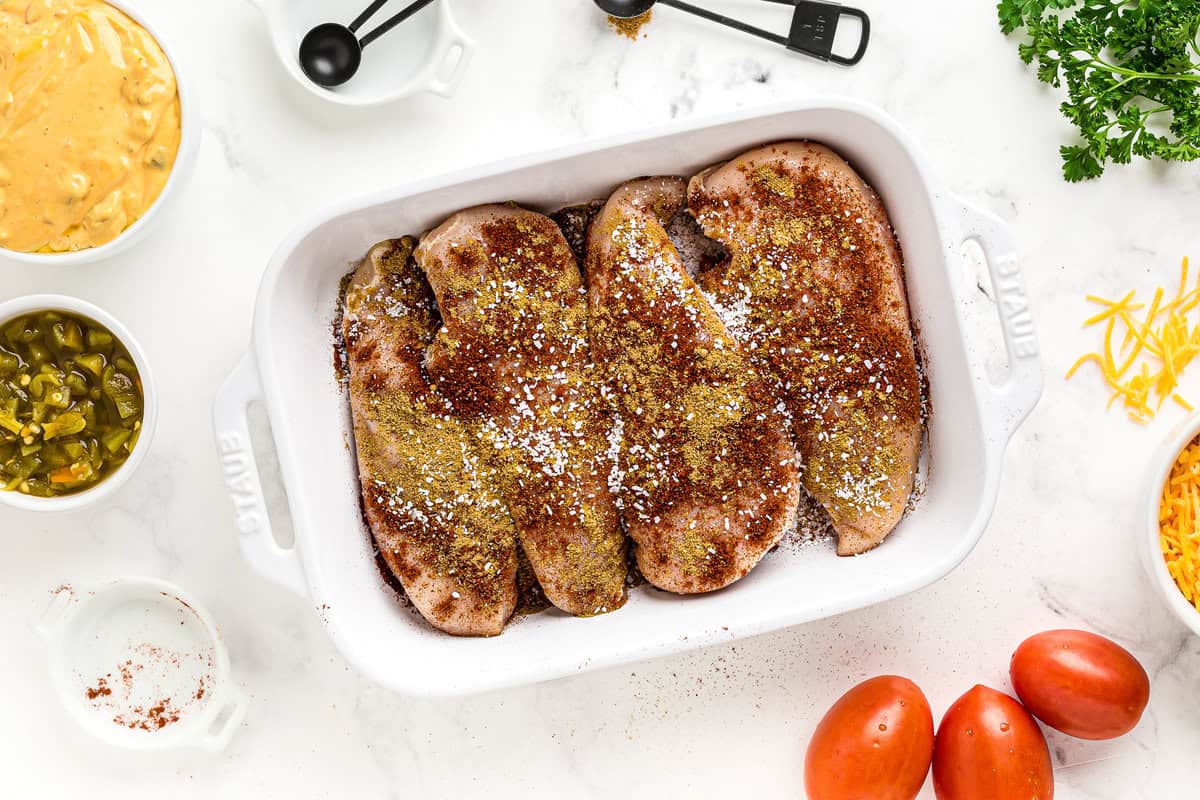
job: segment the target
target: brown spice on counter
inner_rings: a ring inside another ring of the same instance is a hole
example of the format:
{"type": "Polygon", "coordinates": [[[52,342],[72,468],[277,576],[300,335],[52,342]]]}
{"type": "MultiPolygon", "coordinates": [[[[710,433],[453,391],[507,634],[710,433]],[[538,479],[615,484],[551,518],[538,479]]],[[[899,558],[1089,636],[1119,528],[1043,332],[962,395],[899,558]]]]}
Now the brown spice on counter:
{"type": "Polygon", "coordinates": [[[608,23],[613,30],[620,35],[636,42],[640,35],[644,38],[645,34],[641,31],[651,20],[653,11],[649,10],[638,16],[630,18],[623,18],[612,16],[608,16],[608,23]]]}
{"type": "Polygon", "coordinates": [[[102,696],[111,696],[112,690],[108,687],[106,678],[102,677],[98,679],[95,687],[87,688],[85,692],[87,699],[92,700],[102,696]]]}

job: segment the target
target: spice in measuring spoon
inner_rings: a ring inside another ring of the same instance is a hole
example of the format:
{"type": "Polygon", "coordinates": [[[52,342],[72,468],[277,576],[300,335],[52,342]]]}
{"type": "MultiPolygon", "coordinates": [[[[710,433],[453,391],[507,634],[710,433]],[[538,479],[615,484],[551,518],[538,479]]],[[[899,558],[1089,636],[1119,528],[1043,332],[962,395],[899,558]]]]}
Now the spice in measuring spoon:
{"type": "Polygon", "coordinates": [[[111,332],[91,319],[61,311],[49,310],[26,314],[4,323],[0,330],[0,489],[41,497],[68,495],[88,489],[116,471],[133,451],[141,431],[144,401],[140,375],[127,349],[111,332]]]}
{"type": "Polygon", "coordinates": [[[616,33],[629,39],[636,41],[640,36],[644,36],[642,29],[651,21],[653,14],[652,9],[634,17],[620,17],[609,15],[608,24],[616,33]]]}

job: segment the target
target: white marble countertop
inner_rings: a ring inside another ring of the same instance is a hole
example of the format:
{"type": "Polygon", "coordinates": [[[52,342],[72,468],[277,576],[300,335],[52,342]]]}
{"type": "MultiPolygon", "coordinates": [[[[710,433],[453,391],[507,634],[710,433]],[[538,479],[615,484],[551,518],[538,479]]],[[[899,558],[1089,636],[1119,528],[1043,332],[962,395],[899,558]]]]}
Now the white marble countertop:
{"type": "Polygon", "coordinates": [[[96,510],[54,518],[0,510],[0,794],[8,798],[417,797],[801,797],[805,739],[824,709],[851,684],[878,673],[899,673],[919,681],[939,714],[976,681],[1005,688],[1008,656],[1021,638],[1047,627],[1080,626],[1110,635],[1138,654],[1153,677],[1153,700],[1141,726],[1122,742],[1091,746],[1054,736],[1059,797],[1068,800],[1167,800],[1193,793],[1200,740],[1200,646],[1160,605],[1138,563],[1134,539],[1144,461],[1179,415],[1172,411],[1145,430],[1103,410],[1102,392],[1092,375],[1065,384],[1061,374],[1094,340],[1079,329],[1085,291],[1116,292],[1172,279],[1184,254],[1199,258],[1200,169],[1193,165],[1114,168],[1100,182],[1070,186],[1060,179],[1057,146],[1068,134],[1052,93],[1029,76],[996,26],[992,2],[861,0],[876,22],[872,50],[859,68],[837,69],[662,11],[637,44],[611,34],[587,0],[453,0],[461,22],[479,41],[479,51],[459,94],[452,102],[426,96],[382,110],[350,113],[305,102],[279,68],[256,10],[239,0],[186,3],[139,0],[158,15],[192,71],[205,123],[196,173],[168,215],[139,248],[108,263],[73,269],[4,266],[0,299],[36,291],[72,292],[111,310],[139,335],[159,376],[163,413],[148,463],[111,502],[96,510]],[[1009,448],[997,510],[981,544],[960,568],[931,588],[858,613],[688,655],[462,700],[412,700],[391,695],[361,678],[334,649],[312,607],[254,575],[240,555],[210,431],[209,408],[216,387],[246,349],[257,279],[275,245],[294,222],[331,200],[413,178],[652,123],[797,97],[813,92],[841,93],[880,105],[909,128],[951,188],[1007,219],[1019,240],[1025,277],[1037,310],[1048,375],[1044,400],[1009,448]],[[182,585],[210,608],[230,645],[236,677],[252,701],[244,723],[224,754],[175,753],[150,757],[111,750],[73,726],[52,692],[40,643],[28,623],[53,586],[137,574],[163,577],[182,585]]]}

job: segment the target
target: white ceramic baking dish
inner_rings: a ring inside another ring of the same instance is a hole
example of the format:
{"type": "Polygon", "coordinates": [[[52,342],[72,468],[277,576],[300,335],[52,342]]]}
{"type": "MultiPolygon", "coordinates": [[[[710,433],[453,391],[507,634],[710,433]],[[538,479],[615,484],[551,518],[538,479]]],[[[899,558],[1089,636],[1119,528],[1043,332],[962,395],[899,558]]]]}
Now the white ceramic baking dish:
{"type": "Polygon", "coordinates": [[[348,659],[378,683],[409,695],[452,695],[530,683],[762,633],[878,603],[932,583],[953,569],[978,542],[994,505],[1005,445],[1040,396],[1042,379],[1036,339],[1011,240],[1003,224],[945,191],[898,123],[873,108],[849,101],[822,99],[680,123],[430,179],[343,204],[302,225],[282,243],[266,270],[257,303],[251,351],[221,389],[215,405],[215,433],[245,552],[255,569],[319,606],[332,637],[348,659]],[[884,545],[863,557],[837,558],[831,545],[781,549],[767,557],[749,577],[721,593],[684,599],[648,589],[636,590],[622,611],[582,621],[551,611],[522,620],[495,639],[456,639],[434,631],[384,587],[361,517],[348,407],[332,368],[331,327],[341,278],[373,243],[400,234],[422,232],[462,207],[511,199],[544,211],[606,195],[620,181],[639,175],[691,173],[763,142],[805,137],[829,144],[847,157],[883,197],[905,252],[910,302],[924,342],[932,396],[931,465],[923,500],[884,545]],[[980,242],[995,286],[1010,368],[1003,384],[985,376],[982,344],[971,341],[964,326],[965,292],[978,290],[961,263],[962,244],[970,238],[980,242]],[[261,397],[269,414],[295,529],[295,548],[281,548],[272,535],[247,427],[246,407],[261,397]]]}

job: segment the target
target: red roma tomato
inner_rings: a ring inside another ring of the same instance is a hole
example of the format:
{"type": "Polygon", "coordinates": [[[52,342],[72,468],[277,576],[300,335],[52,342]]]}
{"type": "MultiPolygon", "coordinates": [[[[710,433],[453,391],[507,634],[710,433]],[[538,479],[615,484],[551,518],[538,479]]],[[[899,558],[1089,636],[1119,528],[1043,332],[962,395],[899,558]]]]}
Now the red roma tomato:
{"type": "Polygon", "coordinates": [[[1048,747],[1035,719],[1012,697],[978,684],[956,701],[947,712],[938,729],[933,762],[933,779],[937,800],[1053,800],[1053,773],[1048,747]]]}
{"type": "Polygon", "coordinates": [[[1030,712],[1051,727],[1078,738],[1096,740],[1121,736],[1136,726],[1149,701],[1150,685],[1148,675],[1140,664],[1129,652],[1108,639],[1088,632],[1071,630],[1054,630],[1035,635],[1021,644],[1011,658],[1010,673],[1015,692],[1030,712]]]}
{"type": "Polygon", "coordinates": [[[866,681],[851,689],[834,704],[818,724],[808,747],[805,762],[805,786],[809,800],[914,800],[925,781],[933,752],[934,729],[931,711],[926,697],[914,683],[902,677],[880,676],[866,681]]]}

